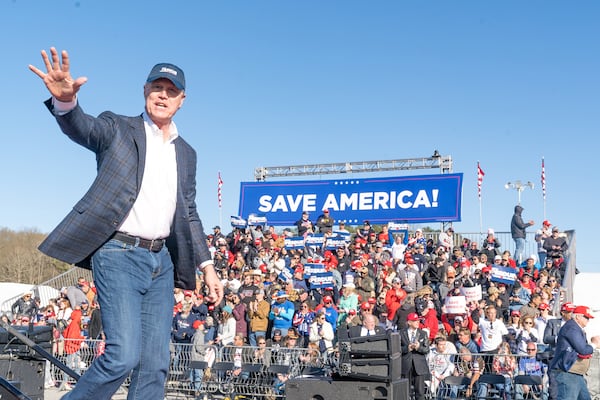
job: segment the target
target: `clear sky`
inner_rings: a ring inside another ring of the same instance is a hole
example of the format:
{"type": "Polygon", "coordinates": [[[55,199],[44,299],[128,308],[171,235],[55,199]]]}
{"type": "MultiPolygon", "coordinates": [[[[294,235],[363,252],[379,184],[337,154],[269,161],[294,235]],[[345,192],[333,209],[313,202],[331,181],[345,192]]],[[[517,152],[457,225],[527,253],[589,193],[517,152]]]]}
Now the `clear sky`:
{"type": "Polygon", "coordinates": [[[435,149],[454,160],[453,171],[464,173],[462,221],[454,224],[457,231],[479,232],[480,208],[477,195],[476,168],[478,160],[485,172],[481,206],[484,230],[508,231],[518,192],[504,189],[506,181],[532,181],[536,189],[522,192],[523,217],[541,226],[545,210],[540,187],[541,159],[545,158],[547,182],[546,218],[562,229],[575,229],[577,234],[577,265],[585,272],[600,272],[600,259],[597,254],[599,188],[597,177],[598,133],[600,126],[600,23],[600,3],[595,1],[284,1],[175,1],[7,0],[0,2],[4,87],[0,108],[5,123],[3,144],[0,148],[2,199],[0,226],[49,232],[83,195],[95,176],[95,156],[65,138],[41,102],[48,97],[42,82],[26,68],[29,63],[42,67],[39,51],[53,46],[70,51],[73,75],[89,77],[78,98],[83,109],[94,116],[105,110],[135,116],[143,111],[142,87],[151,66],[159,62],[173,62],[185,70],[188,96],[176,119],[180,133],[198,150],[197,201],[207,234],[215,224],[228,225],[229,216],[237,214],[240,181],[253,181],[255,167],[337,162],[383,160],[430,156],[435,149]],[[220,170],[224,182],[222,210],[217,204],[217,175],[220,170]]]}

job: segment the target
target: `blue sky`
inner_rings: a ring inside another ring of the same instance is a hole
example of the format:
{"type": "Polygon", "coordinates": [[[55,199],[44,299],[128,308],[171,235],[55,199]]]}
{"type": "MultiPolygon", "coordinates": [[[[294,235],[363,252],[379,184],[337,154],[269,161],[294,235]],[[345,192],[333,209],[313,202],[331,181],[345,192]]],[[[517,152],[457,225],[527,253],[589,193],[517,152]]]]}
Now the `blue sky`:
{"type": "Polygon", "coordinates": [[[541,158],[545,157],[547,182],[546,218],[563,229],[577,230],[577,264],[582,271],[600,272],[600,262],[596,254],[598,189],[596,179],[597,136],[600,126],[600,54],[598,50],[600,3],[589,1],[300,1],[74,1],[41,2],[14,0],[0,3],[2,19],[4,91],[0,104],[5,123],[4,145],[0,147],[1,182],[4,195],[0,215],[0,226],[49,232],[85,192],[95,174],[94,155],[64,138],[41,102],[48,96],[42,82],[26,68],[29,63],[42,67],[39,51],[53,46],[70,51],[74,76],[87,76],[89,80],[80,92],[80,104],[93,116],[107,109],[126,115],[139,115],[143,106],[142,87],[151,66],[159,62],[174,62],[186,71],[187,99],[176,119],[180,132],[199,152],[197,205],[206,230],[237,213],[240,181],[253,181],[255,167],[354,161],[387,160],[430,156],[435,149],[454,158],[453,172],[464,172],[462,221],[455,224],[457,231],[478,232],[480,224],[475,168],[478,160],[485,172],[482,197],[483,230],[507,231],[518,193],[503,188],[506,181],[532,181],[536,188],[522,193],[524,217],[542,224],[544,207],[540,186],[541,158]],[[216,184],[219,170],[224,181],[222,213],[217,205],[216,184]]]}

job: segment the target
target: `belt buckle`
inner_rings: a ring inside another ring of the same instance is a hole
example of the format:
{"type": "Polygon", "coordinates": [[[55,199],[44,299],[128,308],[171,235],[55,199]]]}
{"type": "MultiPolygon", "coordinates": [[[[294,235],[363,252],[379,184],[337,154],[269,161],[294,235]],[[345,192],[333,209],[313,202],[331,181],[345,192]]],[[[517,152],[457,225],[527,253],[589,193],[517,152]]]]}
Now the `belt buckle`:
{"type": "Polygon", "coordinates": [[[156,241],[156,239],[151,239],[153,240],[150,240],[149,250],[154,252],[155,251],[154,249],[154,245],[156,241]]]}

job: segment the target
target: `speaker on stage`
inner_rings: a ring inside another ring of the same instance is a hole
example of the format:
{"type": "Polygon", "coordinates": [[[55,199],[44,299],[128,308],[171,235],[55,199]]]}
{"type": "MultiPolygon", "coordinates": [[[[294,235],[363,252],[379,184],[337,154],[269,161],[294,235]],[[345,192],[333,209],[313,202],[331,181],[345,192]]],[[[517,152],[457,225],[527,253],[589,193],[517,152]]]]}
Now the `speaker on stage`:
{"type": "Polygon", "coordinates": [[[383,381],[390,382],[395,381],[401,378],[401,357],[400,338],[398,332],[393,332],[383,335],[370,336],[351,338],[341,341],[339,345],[340,352],[338,370],[339,375],[345,378],[354,378],[364,380],[383,381]]]}
{"type": "Polygon", "coordinates": [[[364,357],[377,358],[390,356],[401,352],[401,347],[399,333],[393,332],[381,335],[356,337],[340,340],[339,345],[340,354],[355,357],[364,357]]]}
{"type": "MultiPolygon", "coordinates": [[[[24,343],[18,338],[3,328],[0,328],[0,354],[10,354],[22,357],[42,357],[34,351],[34,350],[24,343]]],[[[51,352],[53,336],[51,326],[13,326],[14,329],[38,345],[44,350],[51,352]]]]}
{"type": "Polygon", "coordinates": [[[340,359],[338,370],[339,376],[346,378],[353,378],[365,380],[380,381],[390,382],[399,380],[401,377],[401,355],[398,353],[392,357],[382,358],[351,358],[344,360],[340,359]]]}
{"type": "MultiPolygon", "coordinates": [[[[25,359],[9,356],[2,356],[0,359],[0,376],[4,378],[32,400],[44,400],[45,365],[46,360],[32,359],[25,359]]],[[[2,399],[11,399],[10,394],[5,397],[0,397],[2,399]]]]}
{"type": "Polygon", "coordinates": [[[352,381],[319,379],[307,378],[296,378],[289,380],[286,384],[286,391],[285,395],[287,400],[346,400],[350,399],[373,400],[409,400],[409,385],[407,380],[403,379],[391,382],[352,381]]]}

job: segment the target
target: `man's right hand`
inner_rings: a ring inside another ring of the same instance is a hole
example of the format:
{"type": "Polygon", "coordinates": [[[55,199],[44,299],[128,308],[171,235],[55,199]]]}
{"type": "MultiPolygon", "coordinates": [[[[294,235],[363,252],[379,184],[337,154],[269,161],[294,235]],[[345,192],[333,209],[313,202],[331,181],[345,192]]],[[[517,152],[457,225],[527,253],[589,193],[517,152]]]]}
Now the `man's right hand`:
{"type": "Polygon", "coordinates": [[[62,102],[70,102],[74,100],[77,93],[83,84],[87,82],[87,77],[80,77],[74,80],[70,74],[70,64],[68,54],[64,49],[61,54],[62,58],[62,65],[59,59],[58,52],[53,46],[50,50],[52,61],[48,56],[45,50],[42,50],[41,55],[47,71],[46,73],[32,65],[29,65],[29,69],[41,78],[44,82],[51,95],[58,100],[62,102]]]}

